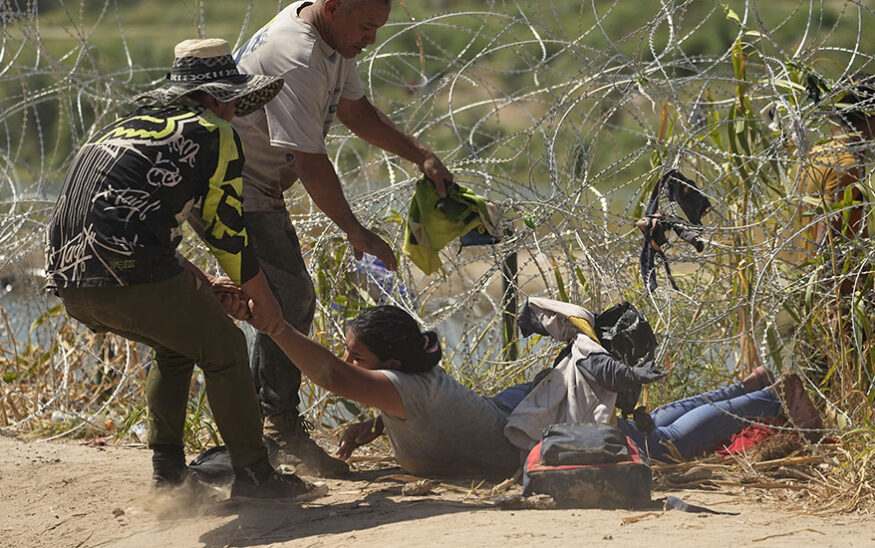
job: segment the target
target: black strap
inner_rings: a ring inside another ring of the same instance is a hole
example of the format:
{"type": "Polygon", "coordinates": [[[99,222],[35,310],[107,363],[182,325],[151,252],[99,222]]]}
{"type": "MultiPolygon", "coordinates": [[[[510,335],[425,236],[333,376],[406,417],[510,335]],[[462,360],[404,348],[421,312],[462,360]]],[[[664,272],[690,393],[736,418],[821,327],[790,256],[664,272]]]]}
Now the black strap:
{"type": "Polygon", "coordinates": [[[720,515],[739,515],[741,512],[733,512],[717,511],[706,507],[689,504],[674,496],[667,496],[657,500],[654,502],[662,502],[665,510],[674,509],[690,513],[706,513],[720,515]]]}

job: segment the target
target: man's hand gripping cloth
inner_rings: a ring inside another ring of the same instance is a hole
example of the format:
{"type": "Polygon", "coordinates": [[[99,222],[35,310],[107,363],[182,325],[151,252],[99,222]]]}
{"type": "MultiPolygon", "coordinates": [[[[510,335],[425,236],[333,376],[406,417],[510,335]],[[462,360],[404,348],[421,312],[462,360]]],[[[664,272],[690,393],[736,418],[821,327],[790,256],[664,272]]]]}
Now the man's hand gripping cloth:
{"type": "Polygon", "coordinates": [[[515,446],[528,451],[538,443],[546,427],[552,424],[569,422],[576,423],[589,422],[608,423],[613,415],[616,393],[592,383],[576,364],[594,354],[607,354],[606,350],[597,342],[592,326],[594,317],[592,313],[576,305],[542,298],[530,298],[520,313],[518,324],[524,337],[534,333],[550,336],[562,342],[571,343],[571,350],[525,397],[510,415],[504,430],[505,435],[515,446]],[[576,324],[589,331],[589,336],[579,329],[576,324]]]}
{"type": "Polygon", "coordinates": [[[469,238],[468,245],[480,243],[495,243],[501,236],[497,223],[500,214],[496,207],[464,186],[454,183],[447,186],[447,198],[440,198],[430,180],[424,177],[417,182],[414,194],[410,203],[402,250],[427,276],[441,269],[442,263],[438,252],[450,242],[473,231],[484,238],[469,238]]]}

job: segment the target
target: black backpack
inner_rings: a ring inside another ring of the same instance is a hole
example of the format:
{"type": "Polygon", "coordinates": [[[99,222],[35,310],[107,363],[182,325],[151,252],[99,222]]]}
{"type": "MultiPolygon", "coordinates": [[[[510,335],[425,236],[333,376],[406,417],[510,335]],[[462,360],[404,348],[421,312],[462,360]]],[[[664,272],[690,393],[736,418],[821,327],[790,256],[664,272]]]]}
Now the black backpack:
{"type": "Polygon", "coordinates": [[[601,345],[614,357],[632,368],[654,359],[654,353],[657,346],[657,341],[654,333],[645,316],[629,302],[624,301],[609,308],[595,316],[594,329],[601,345]]]}
{"type": "MultiPolygon", "coordinates": [[[[223,445],[211,448],[201,453],[188,464],[188,469],[199,480],[205,483],[219,485],[230,483],[234,478],[234,471],[227,447],[223,445]]],[[[277,464],[278,445],[273,439],[265,437],[263,438],[268,454],[268,459],[275,468],[277,464]]]]}

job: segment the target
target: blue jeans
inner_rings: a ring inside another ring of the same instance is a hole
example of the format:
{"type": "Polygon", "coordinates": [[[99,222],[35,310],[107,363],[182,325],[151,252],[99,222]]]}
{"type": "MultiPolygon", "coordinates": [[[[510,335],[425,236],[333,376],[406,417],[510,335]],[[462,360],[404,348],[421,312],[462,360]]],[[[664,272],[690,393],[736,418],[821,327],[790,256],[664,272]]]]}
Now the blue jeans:
{"type": "Polygon", "coordinates": [[[641,449],[653,459],[671,462],[665,443],[672,443],[684,459],[692,458],[742,430],[753,420],[778,416],[782,411],[780,400],[770,387],[746,394],[740,381],[729,386],[667,404],[653,411],[651,415],[657,427],[654,431],[646,434],[638,430],[633,421],[622,418],[618,419],[618,426],[641,449]]]}
{"type": "Polygon", "coordinates": [[[528,394],[535,383],[533,382],[518,384],[503,390],[490,398],[498,405],[498,407],[508,413],[511,413],[522,400],[528,394]]]}
{"type": "MultiPolygon", "coordinates": [[[[316,296],[314,286],[303,259],[299,241],[286,210],[245,212],[244,219],[249,237],[272,292],[281,307],[284,319],[303,334],[308,335],[316,307],[316,296]]],[[[269,336],[259,332],[255,337],[251,348],[250,365],[264,417],[298,412],[301,372],[269,336]]]]}

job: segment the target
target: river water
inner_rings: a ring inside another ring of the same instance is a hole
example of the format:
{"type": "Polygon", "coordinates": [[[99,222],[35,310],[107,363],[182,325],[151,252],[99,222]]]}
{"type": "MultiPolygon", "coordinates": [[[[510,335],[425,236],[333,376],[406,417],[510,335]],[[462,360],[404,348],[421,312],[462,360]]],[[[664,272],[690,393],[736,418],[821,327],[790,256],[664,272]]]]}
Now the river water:
{"type": "MultiPolygon", "coordinates": [[[[54,336],[58,318],[63,318],[63,309],[58,310],[51,321],[34,323],[38,318],[46,319],[47,312],[58,306],[61,301],[51,293],[40,288],[42,281],[36,278],[23,281],[16,281],[8,279],[0,280],[0,348],[16,346],[20,348],[29,343],[39,344],[45,347],[54,336]]],[[[484,335],[493,342],[470,352],[464,351],[466,339],[473,336],[465,331],[472,328],[472,318],[464,317],[474,311],[467,308],[461,308],[435,328],[443,343],[445,356],[452,354],[452,350],[458,348],[459,352],[454,355],[453,364],[449,367],[466,369],[490,355],[493,360],[498,359],[493,350],[502,338],[500,326],[496,321],[496,327],[484,335]]],[[[242,327],[248,338],[253,334],[248,325],[242,327]]]]}
{"type": "Polygon", "coordinates": [[[48,332],[48,326],[35,326],[31,332],[33,322],[61,302],[54,295],[41,290],[33,283],[19,284],[7,279],[0,281],[0,323],[0,345],[10,345],[10,335],[18,344],[27,342],[32,339],[42,340],[46,338],[51,338],[52,334],[48,332]]]}

